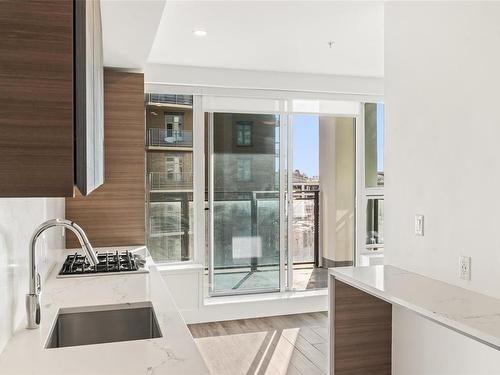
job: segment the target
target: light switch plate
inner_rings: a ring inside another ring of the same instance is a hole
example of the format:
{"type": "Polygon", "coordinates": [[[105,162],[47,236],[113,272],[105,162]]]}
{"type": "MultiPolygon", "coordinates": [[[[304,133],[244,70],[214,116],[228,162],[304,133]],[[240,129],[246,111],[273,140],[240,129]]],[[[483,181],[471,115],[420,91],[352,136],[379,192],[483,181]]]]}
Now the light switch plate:
{"type": "Polygon", "coordinates": [[[424,234],[424,215],[417,214],[416,216],[415,214],[415,235],[419,236],[423,236],[424,234]]]}
{"type": "Polygon", "coordinates": [[[465,256],[460,256],[459,259],[459,274],[461,279],[470,281],[471,279],[471,257],[465,256]]]}

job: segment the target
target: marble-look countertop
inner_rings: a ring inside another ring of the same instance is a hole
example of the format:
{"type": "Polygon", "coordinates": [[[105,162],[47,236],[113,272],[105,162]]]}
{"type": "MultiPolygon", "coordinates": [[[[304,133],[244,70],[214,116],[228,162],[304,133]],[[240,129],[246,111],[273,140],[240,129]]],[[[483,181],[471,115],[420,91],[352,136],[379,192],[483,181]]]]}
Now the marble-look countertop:
{"type": "Polygon", "coordinates": [[[500,300],[427,277],[388,265],[376,265],[378,266],[330,268],[329,272],[335,279],[357,288],[386,301],[406,308],[440,324],[472,338],[500,351],[500,300]]]}
{"type": "MultiPolygon", "coordinates": [[[[179,313],[164,281],[149,257],[147,264],[150,273],[109,275],[65,278],[56,278],[64,257],[55,267],[42,287],[41,306],[41,324],[39,329],[27,330],[24,323],[18,328],[0,356],[0,374],[5,375],[27,374],[46,375],[111,375],[116,374],[124,375],[133,374],[149,375],[168,374],[197,375],[210,374],[184,321],[179,313]],[[163,337],[151,339],[49,349],[44,349],[59,308],[79,307],[142,302],[148,301],[153,305],[163,337]]],[[[63,257],[71,251],[61,252],[63,257]]]]}

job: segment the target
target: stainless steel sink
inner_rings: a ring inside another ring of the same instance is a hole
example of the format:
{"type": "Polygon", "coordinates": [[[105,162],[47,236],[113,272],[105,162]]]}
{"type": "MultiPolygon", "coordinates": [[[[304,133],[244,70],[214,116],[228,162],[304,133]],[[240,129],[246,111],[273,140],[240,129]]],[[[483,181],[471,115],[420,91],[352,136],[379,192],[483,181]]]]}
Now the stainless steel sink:
{"type": "Polygon", "coordinates": [[[45,348],[55,348],[125,341],[146,339],[162,337],[152,304],[149,302],[139,303],[112,305],[94,307],[67,309],[61,309],[59,313],[45,348]]]}

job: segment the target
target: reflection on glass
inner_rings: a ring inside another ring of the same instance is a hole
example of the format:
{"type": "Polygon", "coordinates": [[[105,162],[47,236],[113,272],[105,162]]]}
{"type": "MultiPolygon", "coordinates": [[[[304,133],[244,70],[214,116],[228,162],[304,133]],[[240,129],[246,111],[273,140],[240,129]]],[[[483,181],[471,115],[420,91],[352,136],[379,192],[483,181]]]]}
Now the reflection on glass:
{"type": "Polygon", "coordinates": [[[148,247],[156,262],[160,263],[185,261],[192,259],[193,249],[193,209],[192,194],[184,193],[166,193],[162,194],[153,194],[155,201],[149,201],[148,223],[148,247]]]}
{"type": "Polygon", "coordinates": [[[213,224],[214,293],[230,293],[234,291],[258,291],[279,289],[279,168],[276,150],[279,150],[279,117],[276,115],[213,113],[213,189],[214,193],[213,224]]]}
{"type": "Polygon", "coordinates": [[[374,250],[383,248],[384,240],[384,200],[381,198],[371,198],[367,200],[366,229],[366,244],[367,249],[374,250]]]}
{"type": "Polygon", "coordinates": [[[187,261],[192,259],[193,251],[193,165],[192,142],[193,123],[192,108],[193,100],[192,96],[180,95],[146,94],[146,139],[147,167],[146,178],[148,190],[147,205],[147,244],[154,260],[159,263],[187,261]]]}
{"type": "Polygon", "coordinates": [[[367,188],[384,186],[384,105],[381,103],[366,103],[365,106],[365,184],[367,188]]]}

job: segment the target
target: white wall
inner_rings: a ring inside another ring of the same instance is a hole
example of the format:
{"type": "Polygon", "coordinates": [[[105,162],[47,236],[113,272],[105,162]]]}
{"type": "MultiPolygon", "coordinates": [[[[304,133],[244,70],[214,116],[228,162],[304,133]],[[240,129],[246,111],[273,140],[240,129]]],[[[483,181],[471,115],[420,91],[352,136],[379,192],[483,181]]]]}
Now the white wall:
{"type": "MultiPolygon", "coordinates": [[[[471,2],[453,3],[387,2],[385,14],[386,191],[385,224],[385,262],[447,282],[500,298],[500,241],[498,236],[500,203],[498,188],[500,184],[500,123],[496,114],[499,99],[500,75],[500,3],[481,3],[471,2]],[[458,279],[458,259],[460,255],[472,256],[472,281],[465,281],[458,279]],[[415,237],[414,232],[414,214],[425,214],[425,237],[415,237]]],[[[443,361],[439,374],[450,373],[461,364],[464,369],[486,369],[488,364],[480,364],[476,355],[470,355],[466,346],[456,346],[453,352],[443,352],[439,349],[451,339],[437,327],[430,328],[421,318],[405,319],[396,309],[394,318],[413,325],[412,330],[426,327],[416,340],[408,341],[409,331],[394,331],[396,341],[413,346],[413,373],[430,374],[426,370],[443,361]],[[423,348],[443,355],[417,359],[423,348]]],[[[495,360],[500,360],[499,352],[495,360]]]]}
{"type": "MultiPolygon", "coordinates": [[[[29,241],[32,233],[37,226],[47,219],[64,217],[64,198],[13,198],[8,199],[0,199],[0,353],[13,333],[25,317],[25,296],[28,291],[28,255],[29,241]]],[[[38,261],[39,269],[43,280],[54,263],[57,253],[54,249],[63,249],[64,245],[61,229],[50,229],[39,239],[38,252],[38,261]]]]}

